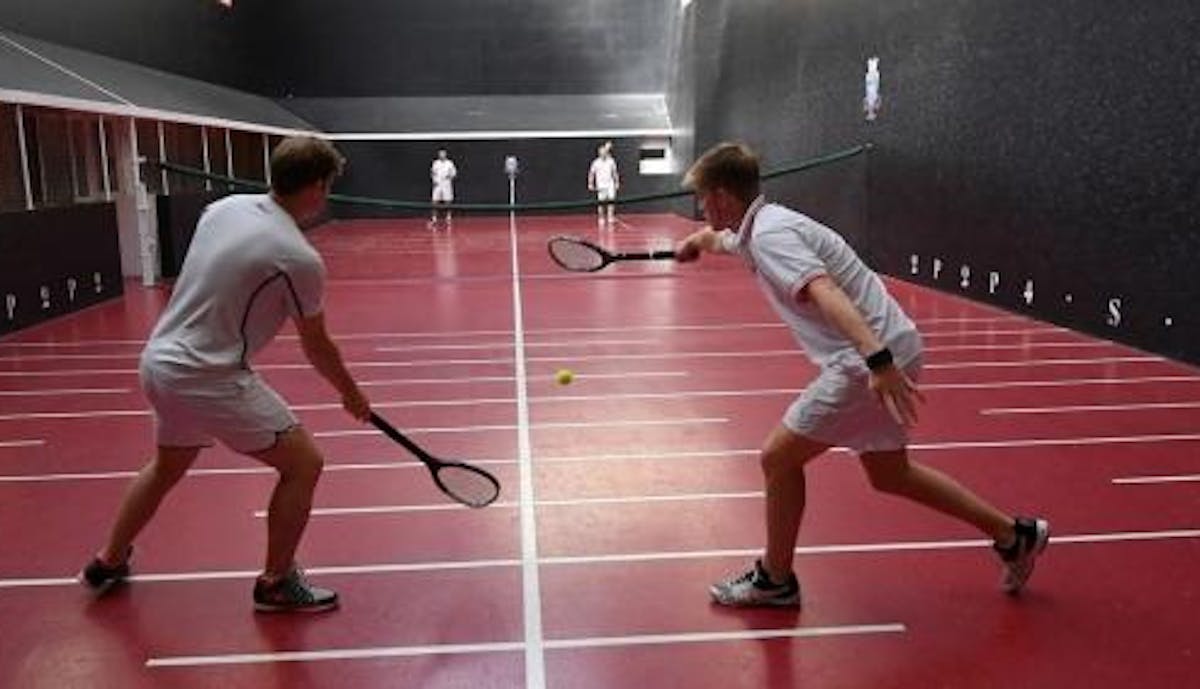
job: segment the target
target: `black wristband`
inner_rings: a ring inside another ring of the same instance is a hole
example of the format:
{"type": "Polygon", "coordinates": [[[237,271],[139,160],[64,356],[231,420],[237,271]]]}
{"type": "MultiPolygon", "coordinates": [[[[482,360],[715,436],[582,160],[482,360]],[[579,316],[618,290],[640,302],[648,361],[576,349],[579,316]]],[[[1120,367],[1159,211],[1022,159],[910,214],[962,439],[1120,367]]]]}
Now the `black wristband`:
{"type": "Polygon", "coordinates": [[[876,372],[893,364],[893,356],[891,351],[886,346],[878,351],[866,357],[865,361],[869,370],[876,372]]]}

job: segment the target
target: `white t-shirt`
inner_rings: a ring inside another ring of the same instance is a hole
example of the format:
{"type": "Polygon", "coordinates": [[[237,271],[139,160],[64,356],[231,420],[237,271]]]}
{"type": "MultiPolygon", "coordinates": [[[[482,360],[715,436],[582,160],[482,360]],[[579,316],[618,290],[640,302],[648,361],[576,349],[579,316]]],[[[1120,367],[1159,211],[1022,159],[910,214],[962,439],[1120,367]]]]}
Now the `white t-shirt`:
{"type": "MultiPolygon", "coordinates": [[[[916,327],[886,289],[882,281],[857,255],[839,234],[815,220],[777,204],[769,204],[760,196],[749,207],[737,231],[726,230],[721,233],[722,248],[743,258],[756,275],[762,289],[777,312],[793,332],[794,336],[811,360],[823,366],[840,356],[857,355],[854,344],[826,320],[814,303],[797,300],[797,295],[815,278],[826,274],[844,291],[882,342],[890,344],[916,327]]],[[[895,351],[898,362],[905,363],[918,353],[895,351]]]]}
{"type": "Polygon", "coordinates": [[[589,178],[593,187],[598,190],[615,190],[618,185],[618,175],[616,162],[614,158],[610,157],[597,157],[591,165],[589,172],[589,178]]]}
{"type": "Polygon", "coordinates": [[[456,176],[456,168],[453,162],[448,159],[435,159],[431,166],[431,177],[434,184],[448,188],[451,186],[451,182],[456,176]]]}
{"type": "Polygon", "coordinates": [[[326,269],[318,252],[310,245],[291,216],[268,195],[233,195],[210,204],[201,216],[172,295],[143,352],[143,360],[205,370],[248,369],[250,358],[276,336],[288,317],[308,317],[321,313],[326,269]]]}

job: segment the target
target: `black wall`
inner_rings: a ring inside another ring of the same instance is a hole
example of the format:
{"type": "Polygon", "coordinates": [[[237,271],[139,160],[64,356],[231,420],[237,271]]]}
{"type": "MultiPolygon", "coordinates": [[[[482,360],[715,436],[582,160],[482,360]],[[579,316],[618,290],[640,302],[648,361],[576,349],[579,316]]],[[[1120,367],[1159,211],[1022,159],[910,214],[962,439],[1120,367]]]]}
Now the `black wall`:
{"type": "Polygon", "coordinates": [[[126,0],[122,2],[79,2],[64,0],[7,0],[0,4],[0,27],[21,33],[171,72],[273,97],[423,96],[481,94],[549,94],[662,92],[666,81],[666,27],[673,0],[361,0],[339,3],[326,0],[236,0],[232,9],[224,9],[214,0],[126,0]]]}
{"type": "Polygon", "coordinates": [[[1200,31],[1200,5],[1178,0],[1129,6],[1116,13],[1109,4],[1074,0],[1055,2],[964,3],[958,0],[844,1],[712,0],[692,4],[681,40],[681,73],[691,70],[697,81],[671,86],[674,124],[695,127],[697,151],[727,137],[745,140],[763,151],[769,168],[870,140],[876,145],[866,162],[840,163],[821,174],[802,173],[771,187],[776,196],[804,199],[800,209],[837,226],[881,271],[1198,363],[1200,335],[1194,303],[1200,288],[1194,267],[1200,259],[1200,170],[1193,153],[1200,141],[1200,56],[1193,44],[1200,31]],[[876,122],[865,122],[862,110],[865,60],[874,54],[881,58],[883,108],[876,122]],[[1025,285],[1033,280],[1033,303],[1026,302],[1025,285]],[[858,219],[847,205],[862,201],[858,219]],[[860,189],[829,193],[842,184],[860,189]],[[990,273],[1000,274],[993,292],[990,273]]]}
{"type": "MultiPolygon", "coordinates": [[[[587,189],[587,173],[601,140],[583,139],[518,139],[497,141],[466,141],[437,144],[426,142],[359,142],[341,141],[336,144],[351,162],[333,191],[338,194],[417,202],[429,202],[431,187],[429,169],[439,147],[444,146],[459,171],[454,184],[455,201],[462,203],[508,203],[508,180],[503,171],[505,155],[516,155],[521,163],[515,191],[518,203],[578,201],[595,199],[587,189]]],[[[677,190],[678,179],[674,176],[643,176],[638,173],[638,139],[614,139],[614,156],[623,182],[618,197],[624,197],[677,190]]],[[[392,209],[380,209],[354,204],[336,204],[333,212],[340,217],[353,217],[414,214],[392,209]]],[[[645,212],[667,209],[665,202],[651,205],[639,204],[629,210],[645,212]]],[[[575,209],[575,213],[592,211],[575,209]]]]}
{"type": "Polygon", "coordinates": [[[20,329],[121,295],[123,291],[115,206],[111,204],[91,204],[34,211],[0,214],[0,335],[20,329]]]}
{"type": "Polygon", "coordinates": [[[188,77],[250,91],[260,90],[264,84],[261,76],[246,68],[257,45],[250,39],[255,29],[244,12],[226,10],[214,0],[132,0],[92,2],[77,2],[73,0],[4,0],[0,5],[0,28],[188,77]]]}

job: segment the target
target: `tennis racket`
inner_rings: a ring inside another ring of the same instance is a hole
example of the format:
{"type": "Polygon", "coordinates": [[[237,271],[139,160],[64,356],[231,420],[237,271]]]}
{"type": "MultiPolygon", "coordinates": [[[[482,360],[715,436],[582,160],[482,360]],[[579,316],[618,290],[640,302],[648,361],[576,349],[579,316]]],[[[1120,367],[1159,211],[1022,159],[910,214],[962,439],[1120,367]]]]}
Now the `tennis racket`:
{"type": "Polygon", "coordinates": [[[631,252],[623,253],[611,252],[585,239],[567,236],[556,236],[548,241],[548,250],[553,260],[566,270],[576,272],[595,272],[614,262],[636,260],[669,260],[675,257],[674,250],[662,250],[646,252],[631,252]]]}
{"type": "Polygon", "coordinates": [[[442,460],[433,456],[404,435],[373,411],[370,416],[370,422],[391,439],[405,448],[424,463],[431,473],[434,482],[441,491],[458,502],[473,508],[485,507],[496,500],[500,491],[500,484],[491,474],[479,468],[466,463],[442,460]]]}

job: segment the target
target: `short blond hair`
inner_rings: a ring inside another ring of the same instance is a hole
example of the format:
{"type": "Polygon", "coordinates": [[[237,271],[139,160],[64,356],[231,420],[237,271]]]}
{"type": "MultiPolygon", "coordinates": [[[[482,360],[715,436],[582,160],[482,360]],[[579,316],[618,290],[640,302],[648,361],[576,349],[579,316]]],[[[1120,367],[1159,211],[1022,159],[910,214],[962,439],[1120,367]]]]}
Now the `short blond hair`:
{"type": "Polygon", "coordinates": [[[749,203],[759,195],[760,176],[759,159],[756,153],[743,143],[725,142],[712,147],[699,157],[686,172],[683,181],[683,187],[701,193],[718,188],[723,188],[741,200],[749,203]]]}
{"type": "Polygon", "coordinates": [[[271,189],[280,194],[285,195],[294,193],[316,182],[332,180],[342,173],[346,160],[330,142],[315,137],[298,136],[283,139],[273,150],[270,157],[271,189]]]}

